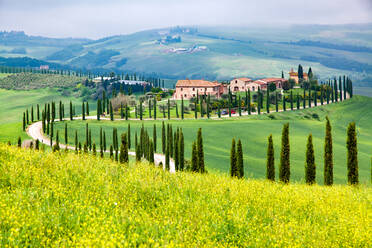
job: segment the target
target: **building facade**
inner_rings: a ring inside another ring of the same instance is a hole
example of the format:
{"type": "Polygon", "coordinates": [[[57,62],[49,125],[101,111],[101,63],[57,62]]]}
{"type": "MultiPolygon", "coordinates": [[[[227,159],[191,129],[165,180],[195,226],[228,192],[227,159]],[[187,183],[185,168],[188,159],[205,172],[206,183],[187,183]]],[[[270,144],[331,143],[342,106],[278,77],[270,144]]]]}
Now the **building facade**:
{"type": "Polygon", "coordinates": [[[283,83],[288,80],[281,78],[266,78],[262,79],[254,81],[254,83],[259,84],[261,90],[267,90],[268,85],[271,85],[269,84],[273,83],[275,84],[277,89],[282,89],[283,87],[283,83]]]}
{"type": "MultiPolygon", "coordinates": [[[[293,67],[289,73],[289,78],[295,80],[296,82],[297,85],[299,83],[298,72],[295,72],[293,69],[293,67]]],[[[303,78],[305,81],[308,80],[308,74],[304,72],[303,74],[303,78]]]]}
{"type": "Polygon", "coordinates": [[[178,80],[176,85],[176,89],[173,95],[173,99],[177,100],[184,99],[190,99],[196,97],[198,94],[199,96],[206,95],[215,96],[216,98],[220,98],[222,94],[226,94],[227,90],[227,87],[223,84],[217,82],[213,82],[202,80],[191,80],[187,79],[185,80],[178,80]]]}
{"type": "Polygon", "coordinates": [[[248,78],[236,78],[230,81],[230,91],[233,92],[245,91],[248,90],[249,84],[254,81],[253,80],[248,78]]]}

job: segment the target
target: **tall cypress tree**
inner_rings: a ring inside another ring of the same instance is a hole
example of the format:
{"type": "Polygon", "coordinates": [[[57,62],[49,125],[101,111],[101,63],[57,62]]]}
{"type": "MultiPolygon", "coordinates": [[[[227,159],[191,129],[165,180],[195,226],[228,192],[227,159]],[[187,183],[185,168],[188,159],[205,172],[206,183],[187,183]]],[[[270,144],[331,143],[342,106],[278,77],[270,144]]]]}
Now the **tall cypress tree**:
{"type": "Polygon", "coordinates": [[[275,105],[276,109],[276,112],[280,111],[279,110],[279,105],[278,101],[279,101],[278,97],[278,93],[276,91],[275,93],[275,103],[276,107],[275,105]]]}
{"type": "Polygon", "coordinates": [[[308,92],[309,96],[308,101],[309,108],[311,108],[311,100],[312,102],[311,95],[311,89],[309,88],[308,92]]]}
{"type": "Polygon", "coordinates": [[[178,151],[179,149],[179,167],[182,172],[184,169],[184,138],[182,130],[182,128],[180,132],[178,147],[179,145],[178,151]]]}
{"type": "Polygon", "coordinates": [[[26,123],[29,124],[29,116],[28,109],[26,109],[26,123]]]}
{"type": "Polygon", "coordinates": [[[128,149],[127,139],[127,135],[128,134],[124,133],[121,135],[121,139],[120,156],[120,163],[127,163],[129,162],[128,149]]]}
{"type": "Polygon", "coordinates": [[[99,121],[100,120],[101,110],[101,102],[99,98],[97,101],[97,120],[99,121]]]}
{"type": "Polygon", "coordinates": [[[232,177],[236,177],[238,169],[237,169],[236,148],[235,140],[233,137],[230,153],[230,176],[232,177]]]}
{"type": "Polygon", "coordinates": [[[324,103],[324,91],[323,87],[319,88],[321,89],[321,95],[320,100],[322,106],[324,103]]]}
{"type": "Polygon", "coordinates": [[[266,98],[266,109],[267,113],[270,113],[270,97],[269,90],[267,87],[266,93],[267,91],[266,98]]]}
{"type": "Polygon", "coordinates": [[[292,111],[294,109],[293,100],[293,92],[291,89],[290,94],[290,107],[292,111]]]}
{"type": "Polygon", "coordinates": [[[85,120],[85,105],[83,101],[82,104],[82,120],[85,120]]]}
{"type": "Polygon", "coordinates": [[[196,120],[197,118],[197,103],[195,100],[194,107],[194,116],[196,120]]]}
{"type": "Polygon", "coordinates": [[[352,185],[355,185],[359,183],[358,172],[358,155],[357,142],[356,131],[355,122],[353,122],[348,125],[347,134],[347,159],[348,179],[348,183],[352,185]]]}
{"type": "Polygon", "coordinates": [[[178,151],[179,145],[178,147],[179,139],[178,141],[179,137],[179,133],[180,132],[176,131],[174,137],[174,144],[173,142],[174,146],[173,145],[174,149],[173,154],[174,159],[175,169],[177,172],[179,169],[179,149],[178,151]]]}
{"type": "Polygon", "coordinates": [[[170,101],[168,98],[167,107],[168,121],[170,118],[170,101]]]}
{"type": "Polygon", "coordinates": [[[149,162],[152,164],[154,164],[155,161],[154,156],[154,146],[153,141],[150,140],[149,147],[150,152],[149,157],[149,162]]]}
{"type": "Polygon", "coordinates": [[[182,95],[181,104],[181,118],[183,121],[184,117],[184,102],[183,97],[182,95]]]}
{"type": "Polygon", "coordinates": [[[248,114],[251,115],[251,93],[249,88],[248,90],[248,103],[247,101],[248,107],[248,114]]]}
{"type": "Polygon", "coordinates": [[[67,147],[68,144],[68,134],[67,121],[65,124],[65,133],[64,131],[65,143],[67,147]]]}
{"type": "Polygon", "coordinates": [[[316,173],[316,167],[315,162],[314,149],[312,139],[312,134],[309,134],[307,142],[306,158],[305,169],[305,180],[307,184],[313,184],[315,183],[316,173]]]}
{"type": "Polygon", "coordinates": [[[140,120],[144,119],[143,118],[143,104],[141,99],[139,102],[139,110],[140,120]]]}
{"type": "Polygon", "coordinates": [[[149,115],[150,120],[152,117],[152,111],[151,100],[148,100],[149,115]]]}
{"type": "Polygon", "coordinates": [[[104,130],[103,135],[103,148],[105,152],[107,147],[106,144],[106,134],[104,130]]]}
{"type": "Polygon", "coordinates": [[[203,144],[202,133],[202,129],[200,128],[199,127],[197,139],[198,158],[198,168],[199,172],[203,173],[205,172],[204,155],[203,144]]]}
{"type": "Polygon", "coordinates": [[[73,118],[73,110],[72,103],[70,100],[70,119],[72,122],[73,118]]]}
{"type": "Polygon", "coordinates": [[[303,109],[306,109],[306,91],[304,87],[303,96],[303,109]]]}
{"type": "Polygon", "coordinates": [[[168,138],[168,141],[166,145],[165,154],[165,167],[168,172],[170,169],[170,142],[168,138]]]}
{"type": "Polygon", "coordinates": [[[89,115],[89,104],[87,100],[86,105],[86,113],[88,117],[89,115]]]}
{"type": "MultiPolygon", "coordinates": [[[[25,116],[25,112],[23,112],[23,131],[27,130],[26,129],[26,123],[25,116]]],[[[44,132],[45,132],[45,131],[44,130],[44,132]]]]}
{"type": "Polygon", "coordinates": [[[289,134],[289,124],[287,123],[288,124],[284,124],[282,132],[282,144],[280,161],[279,176],[280,181],[284,183],[289,183],[290,177],[290,153],[289,134]]]}
{"type": "MultiPolygon", "coordinates": [[[[125,106],[125,119],[128,120],[129,116],[128,108],[129,110],[127,103],[125,106]]],[[[156,119],[156,118],[155,117],[155,119],[156,119]]]]}
{"type": "Polygon", "coordinates": [[[77,129],[75,132],[75,153],[79,152],[78,151],[78,140],[77,129]]]}
{"type": "Polygon", "coordinates": [[[165,154],[166,146],[166,140],[165,125],[163,120],[162,125],[162,153],[165,154]]]}
{"type": "Polygon", "coordinates": [[[157,105],[156,107],[157,101],[155,96],[154,101],[154,105],[153,103],[154,107],[154,120],[156,120],[157,114],[157,105]]]}
{"type": "Polygon", "coordinates": [[[191,171],[194,172],[198,172],[198,154],[196,142],[193,142],[192,145],[192,150],[191,167],[191,171]]]}
{"type": "Polygon", "coordinates": [[[111,101],[109,102],[110,114],[110,120],[113,121],[114,121],[114,116],[113,109],[111,101]]]}
{"type": "Polygon", "coordinates": [[[275,164],[274,151],[272,135],[270,133],[270,136],[268,138],[267,159],[266,164],[266,177],[268,180],[275,181],[275,164]]]}
{"type": "Polygon", "coordinates": [[[300,96],[298,92],[297,94],[297,110],[301,109],[300,108],[300,96]]]}
{"type": "Polygon", "coordinates": [[[329,119],[326,116],[326,132],[325,136],[324,155],[324,184],[327,185],[332,185],[333,183],[333,151],[331,127],[329,119]]]}
{"type": "Polygon", "coordinates": [[[40,108],[38,103],[37,105],[37,119],[39,122],[40,118],[40,108]]]}
{"type": "Polygon", "coordinates": [[[237,177],[239,178],[243,178],[244,176],[244,166],[243,153],[241,140],[239,138],[237,145],[237,163],[237,177]]]}
{"type": "Polygon", "coordinates": [[[241,98],[239,94],[238,105],[238,111],[240,117],[242,115],[241,106],[241,98]]]}
{"type": "Polygon", "coordinates": [[[124,119],[124,114],[123,105],[121,101],[120,106],[120,113],[121,119],[124,119]]]}
{"type": "Polygon", "coordinates": [[[284,93],[283,96],[283,111],[286,111],[286,99],[284,93]]]}
{"type": "Polygon", "coordinates": [[[154,124],[153,127],[153,149],[155,153],[157,150],[157,135],[156,130],[157,132],[156,128],[156,124],[154,124]]]}
{"type": "Polygon", "coordinates": [[[31,111],[31,123],[35,122],[34,121],[34,115],[33,106],[32,104],[31,111]]]}
{"type": "Polygon", "coordinates": [[[103,130],[101,126],[100,129],[100,137],[99,141],[100,147],[100,155],[102,159],[104,155],[103,152],[103,130]]]}
{"type": "Polygon", "coordinates": [[[339,80],[339,87],[340,97],[340,101],[343,101],[342,86],[342,80],[340,75],[339,80]]]}

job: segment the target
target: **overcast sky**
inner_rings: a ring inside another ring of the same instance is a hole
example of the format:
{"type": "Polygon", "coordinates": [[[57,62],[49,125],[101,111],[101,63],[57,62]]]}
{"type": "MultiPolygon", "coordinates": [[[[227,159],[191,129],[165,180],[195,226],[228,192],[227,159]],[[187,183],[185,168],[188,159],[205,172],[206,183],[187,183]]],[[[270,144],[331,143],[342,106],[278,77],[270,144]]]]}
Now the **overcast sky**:
{"type": "Polygon", "coordinates": [[[27,34],[54,37],[78,37],[99,38],[111,35],[125,34],[148,29],[182,25],[210,25],[214,26],[227,25],[241,26],[255,24],[335,24],[372,22],[372,0],[99,0],[0,0],[0,30],[24,30],[27,34]]]}

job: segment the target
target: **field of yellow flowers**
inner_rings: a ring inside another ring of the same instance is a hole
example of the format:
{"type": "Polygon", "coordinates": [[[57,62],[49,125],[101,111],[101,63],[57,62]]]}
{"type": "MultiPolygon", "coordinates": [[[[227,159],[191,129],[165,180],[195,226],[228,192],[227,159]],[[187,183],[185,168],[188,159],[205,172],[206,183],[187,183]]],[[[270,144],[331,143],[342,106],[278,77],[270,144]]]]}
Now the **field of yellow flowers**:
{"type": "Polygon", "coordinates": [[[358,187],[342,186],[325,187],[296,184],[285,185],[258,180],[240,180],[214,174],[204,175],[188,173],[170,174],[145,163],[138,165],[122,165],[90,156],[67,153],[53,154],[15,148],[0,144],[0,247],[51,246],[94,246],[98,247],[131,246],[147,246],[226,247],[243,246],[260,247],[371,247],[372,219],[372,190],[370,186],[362,185],[358,187]]]}

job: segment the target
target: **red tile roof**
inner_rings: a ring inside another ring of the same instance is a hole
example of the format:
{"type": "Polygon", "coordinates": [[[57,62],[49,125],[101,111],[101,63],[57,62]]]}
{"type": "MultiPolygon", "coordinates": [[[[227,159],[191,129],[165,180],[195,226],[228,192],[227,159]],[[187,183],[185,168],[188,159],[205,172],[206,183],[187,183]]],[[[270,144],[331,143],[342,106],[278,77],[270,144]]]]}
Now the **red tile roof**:
{"type": "Polygon", "coordinates": [[[261,81],[264,81],[268,83],[280,81],[283,82],[288,80],[281,78],[263,78],[265,79],[261,79],[261,81]]]}
{"type": "Polygon", "coordinates": [[[217,82],[213,82],[202,80],[191,80],[187,79],[185,80],[178,80],[176,86],[177,87],[211,87],[220,86],[221,84],[217,82]]]}
{"type": "Polygon", "coordinates": [[[245,82],[249,82],[253,80],[252,79],[243,77],[244,78],[237,78],[233,80],[240,80],[245,82]]]}

